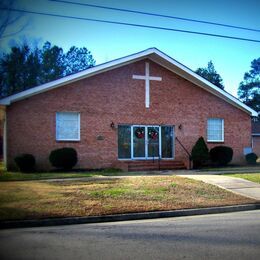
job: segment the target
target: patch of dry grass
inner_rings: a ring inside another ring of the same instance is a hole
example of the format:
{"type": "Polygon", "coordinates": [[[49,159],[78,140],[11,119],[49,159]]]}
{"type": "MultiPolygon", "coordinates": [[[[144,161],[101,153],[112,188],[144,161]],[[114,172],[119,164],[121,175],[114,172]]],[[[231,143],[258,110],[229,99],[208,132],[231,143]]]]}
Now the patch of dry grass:
{"type": "Polygon", "coordinates": [[[135,177],[88,181],[79,181],[41,182],[37,181],[11,182],[4,182],[0,183],[0,220],[13,219],[27,219],[51,217],[86,216],[113,214],[131,212],[136,212],[166,210],[227,205],[250,203],[256,202],[254,200],[239,196],[211,185],[202,182],[175,176],[162,176],[158,177],[135,177]]]}

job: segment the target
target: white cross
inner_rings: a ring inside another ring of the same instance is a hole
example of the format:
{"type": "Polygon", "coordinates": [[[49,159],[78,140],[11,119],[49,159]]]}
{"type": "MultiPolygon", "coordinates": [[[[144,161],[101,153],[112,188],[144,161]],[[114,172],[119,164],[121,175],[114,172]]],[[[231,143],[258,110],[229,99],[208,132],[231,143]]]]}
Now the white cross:
{"type": "Polygon", "coordinates": [[[150,102],[150,80],[161,81],[163,80],[161,79],[163,78],[159,77],[150,76],[149,62],[146,62],[145,65],[145,74],[144,76],[140,75],[133,75],[133,79],[145,80],[145,104],[146,108],[149,108],[150,102]]]}

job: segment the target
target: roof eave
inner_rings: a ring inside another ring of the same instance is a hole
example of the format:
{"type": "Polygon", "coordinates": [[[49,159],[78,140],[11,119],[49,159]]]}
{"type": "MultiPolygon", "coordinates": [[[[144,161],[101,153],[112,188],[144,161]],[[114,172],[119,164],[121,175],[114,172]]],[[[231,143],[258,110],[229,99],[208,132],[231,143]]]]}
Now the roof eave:
{"type": "MultiPolygon", "coordinates": [[[[165,60],[174,65],[183,71],[186,74],[181,73],[178,71],[174,70],[174,74],[175,73],[191,82],[200,87],[201,87],[207,91],[223,99],[227,102],[235,106],[254,117],[258,117],[258,113],[227,92],[221,89],[202,77],[194,72],[190,69],[167,55],[156,49],[155,48],[155,53],[159,56],[165,60]]],[[[171,70],[166,64],[166,68],[171,70]]]]}
{"type": "Polygon", "coordinates": [[[0,105],[9,105],[14,102],[30,97],[37,94],[45,92],[49,90],[57,88],[61,86],[66,85],[84,78],[90,77],[97,74],[126,65],[145,58],[149,58],[154,61],[160,63],[161,65],[192,82],[202,88],[232,104],[251,115],[252,116],[258,116],[258,113],[252,109],[241,102],[230,94],[224,91],[200,76],[187,67],[180,63],[175,60],[169,56],[155,48],[149,48],[149,49],[105,63],[96,66],[69,76],[38,86],[21,92],[5,98],[0,101],[0,105]]]}
{"type": "Polygon", "coordinates": [[[153,52],[154,47],[141,52],[142,54],[140,57],[140,52],[138,53],[121,58],[108,62],[99,65],[71,75],[43,84],[18,93],[7,97],[0,100],[0,105],[4,105],[7,106],[13,103],[18,101],[47,91],[53,89],[66,85],[85,78],[90,77],[97,74],[128,64],[144,58],[153,52]]]}

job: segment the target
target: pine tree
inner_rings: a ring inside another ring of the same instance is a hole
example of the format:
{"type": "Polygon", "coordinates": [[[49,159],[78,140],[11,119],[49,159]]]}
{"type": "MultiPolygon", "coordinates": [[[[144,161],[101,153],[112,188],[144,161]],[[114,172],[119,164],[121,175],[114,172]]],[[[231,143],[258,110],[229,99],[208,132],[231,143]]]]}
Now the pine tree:
{"type": "Polygon", "coordinates": [[[222,89],[224,89],[223,81],[221,77],[217,72],[215,69],[212,61],[210,61],[209,63],[208,61],[208,66],[205,68],[198,68],[195,72],[202,77],[209,81],[213,84],[222,89]]]}

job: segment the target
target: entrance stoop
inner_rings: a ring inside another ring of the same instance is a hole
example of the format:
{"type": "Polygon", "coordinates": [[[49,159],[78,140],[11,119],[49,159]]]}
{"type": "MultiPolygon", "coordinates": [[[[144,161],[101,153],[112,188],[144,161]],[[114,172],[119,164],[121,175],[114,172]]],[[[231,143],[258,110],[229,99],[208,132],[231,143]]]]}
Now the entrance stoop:
{"type": "Polygon", "coordinates": [[[167,160],[135,160],[137,161],[132,161],[128,162],[128,171],[148,171],[167,170],[172,170],[183,169],[187,169],[183,161],[167,160]]]}

